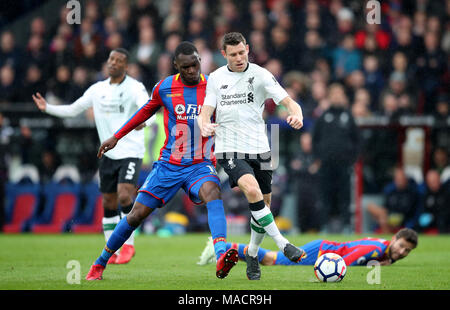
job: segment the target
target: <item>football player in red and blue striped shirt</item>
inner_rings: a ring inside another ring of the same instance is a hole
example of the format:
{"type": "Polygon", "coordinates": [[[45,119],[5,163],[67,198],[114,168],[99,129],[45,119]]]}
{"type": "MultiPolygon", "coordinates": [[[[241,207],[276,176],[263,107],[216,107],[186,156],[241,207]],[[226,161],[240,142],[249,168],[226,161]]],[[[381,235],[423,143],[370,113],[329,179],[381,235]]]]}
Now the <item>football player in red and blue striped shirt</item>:
{"type": "Polygon", "coordinates": [[[102,275],[109,257],[117,250],[128,237],[142,222],[146,217],[156,209],[162,207],[171,200],[181,187],[195,204],[205,203],[208,211],[208,222],[214,244],[214,248],[217,261],[216,274],[217,278],[224,278],[238,260],[237,248],[232,247],[226,250],[226,219],[222,201],[220,197],[220,182],[215,169],[216,162],[213,150],[213,142],[211,137],[202,137],[196,119],[203,104],[206,89],[207,77],[200,72],[200,58],[197,50],[191,42],[181,42],[175,52],[174,64],[179,73],[168,77],[157,83],[152,92],[151,99],[134,114],[115,134],[101,145],[98,154],[98,158],[114,147],[120,139],[154,114],[160,108],[164,108],[164,125],[166,136],[165,144],[161,149],[159,160],[154,163],[151,172],[138,192],[133,208],[130,213],[119,222],[100,256],[91,267],[86,279],[91,280],[102,279],[102,275]]]}
{"type": "MultiPolygon", "coordinates": [[[[341,242],[337,242],[321,239],[312,241],[300,247],[306,252],[306,256],[299,262],[295,263],[286,258],[281,251],[273,251],[261,248],[258,250],[258,260],[261,265],[314,265],[318,257],[326,253],[334,253],[340,255],[348,266],[363,265],[367,265],[369,261],[377,261],[382,265],[389,265],[400,259],[406,258],[413,249],[417,247],[418,241],[417,233],[413,230],[408,228],[403,228],[394,235],[391,240],[387,240],[376,238],[367,238],[351,241],[341,242]]],[[[245,260],[245,253],[248,245],[240,244],[227,243],[227,248],[238,247],[239,258],[245,260]]],[[[199,265],[203,265],[212,261],[208,244],[198,262],[199,265]]]]}

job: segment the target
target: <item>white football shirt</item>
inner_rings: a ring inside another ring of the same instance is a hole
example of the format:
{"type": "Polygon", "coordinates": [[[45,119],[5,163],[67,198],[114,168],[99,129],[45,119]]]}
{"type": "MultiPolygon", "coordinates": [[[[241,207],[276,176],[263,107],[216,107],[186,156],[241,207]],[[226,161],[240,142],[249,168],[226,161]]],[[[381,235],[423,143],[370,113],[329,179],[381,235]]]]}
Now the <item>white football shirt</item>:
{"type": "MultiPolygon", "coordinates": [[[[124,80],[119,84],[110,84],[110,78],[103,81],[99,81],[88,88],[83,95],[73,103],[69,105],[52,105],[48,104],[45,112],[51,115],[64,118],[69,117],[74,117],[91,107],[93,108],[95,122],[100,142],[102,143],[113,135],[137,110],[148,102],[149,98],[148,92],[143,84],[127,75],[124,80]]],[[[144,137],[144,130],[133,130],[117,143],[116,147],[105,153],[104,155],[113,160],[128,158],[143,158],[145,150],[144,137]]],[[[153,115],[146,123],[148,125],[155,120],[153,115]]]]}
{"type": "Polygon", "coordinates": [[[210,74],[208,79],[204,104],[216,108],[215,122],[220,125],[216,128],[215,139],[215,153],[232,152],[237,152],[247,154],[260,154],[270,151],[267,135],[266,125],[263,118],[264,104],[266,99],[272,98],[276,104],[288,96],[288,94],[271,73],[266,69],[254,64],[250,63],[244,72],[231,72],[226,65],[219,68],[210,74]]]}

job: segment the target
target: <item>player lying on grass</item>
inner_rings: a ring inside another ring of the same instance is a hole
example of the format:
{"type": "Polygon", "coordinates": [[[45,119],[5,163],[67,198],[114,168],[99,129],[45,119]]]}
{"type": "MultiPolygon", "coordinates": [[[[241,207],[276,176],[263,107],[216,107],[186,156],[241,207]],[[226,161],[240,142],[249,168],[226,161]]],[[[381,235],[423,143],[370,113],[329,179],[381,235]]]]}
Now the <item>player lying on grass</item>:
{"type": "MultiPolygon", "coordinates": [[[[372,238],[366,238],[352,241],[342,242],[336,242],[325,240],[314,240],[300,247],[306,252],[306,256],[300,262],[295,263],[286,258],[283,253],[260,248],[258,252],[258,259],[260,264],[265,266],[276,265],[313,265],[319,256],[326,253],[334,253],[340,255],[344,260],[348,266],[355,265],[366,265],[369,261],[374,260],[379,261],[381,265],[389,265],[400,259],[406,258],[413,249],[417,247],[418,241],[417,233],[413,230],[408,228],[403,228],[394,235],[390,241],[382,239],[372,238]]],[[[198,263],[200,265],[205,265],[214,261],[214,256],[212,250],[210,241],[209,241],[203,252],[198,263]]],[[[245,260],[245,256],[248,246],[244,244],[238,244],[238,254],[240,259],[245,260]]],[[[227,243],[227,248],[236,246],[237,244],[227,243]]]]}
{"type": "Polygon", "coordinates": [[[200,59],[197,49],[192,43],[182,41],[175,51],[174,66],[180,73],[170,76],[157,83],[152,92],[151,99],[128,120],[115,134],[101,145],[98,154],[99,159],[106,152],[114,148],[121,138],[152,116],[159,108],[164,107],[164,123],[166,138],[159,159],[153,164],[152,171],[139,191],[131,212],[121,220],[114,230],[103,251],[91,268],[86,277],[87,280],[101,280],[107,261],[149,214],[161,207],[171,200],[181,187],[186,192],[194,203],[206,203],[208,215],[208,223],[214,243],[214,250],[217,260],[216,277],[221,278],[226,277],[229,271],[238,262],[237,250],[231,247],[226,251],[226,230],[227,226],[223,204],[220,195],[220,182],[215,169],[215,158],[212,149],[213,142],[211,138],[201,137],[200,132],[197,126],[196,118],[203,103],[207,79],[200,71],[200,59]]]}

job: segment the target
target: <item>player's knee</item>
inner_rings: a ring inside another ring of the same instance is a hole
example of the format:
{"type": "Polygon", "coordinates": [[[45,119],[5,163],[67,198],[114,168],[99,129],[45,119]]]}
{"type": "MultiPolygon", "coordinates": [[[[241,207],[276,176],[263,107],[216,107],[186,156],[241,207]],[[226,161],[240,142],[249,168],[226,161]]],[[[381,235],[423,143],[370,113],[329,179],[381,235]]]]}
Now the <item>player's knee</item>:
{"type": "Polygon", "coordinates": [[[127,193],[119,193],[118,200],[119,204],[122,206],[128,206],[133,203],[133,200],[131,195],[127,193]]]}
{"type": "Polygon", "coordinates": [[[148,213],[146,213],[144,209],[133,207],[133,208],[127,216],[127,218],[128,224],[134,227],[138,227],[142,222],[148,215],[148,213]]]}
{"type": "Polygon", "coordinates": [[[117,210],[118,208],[117,204],[115,199],[107,198],[108,197],[103,197],[102,201],[102,205],[105,210],[117,210]]]}
{"type": "Polygon", "coordinates": [[[206,203],[215,200],[221,199],[221,192],[219,186],[214,182],[210,182],[208,181],[203,184],[200,189],[199,194],[200,197],[202,201],[206,203]]]}
{"type": "Polygon", "coordinates": [[[220,188],[216,185],[212,186],[211,186],[208,191],[205,198],[205,202],[207,202],[215,200],[221,199],[221,195],[220,188]]]}
{"type": "Polygon", "coordinates": [[[251,186],[247,186],[245,189],[246,196],[247,196],[250,201],[258,201],[263,199],[263,195],[262,195],[261,191],[258,186],[253,186],[253,185],[251,186]]]}

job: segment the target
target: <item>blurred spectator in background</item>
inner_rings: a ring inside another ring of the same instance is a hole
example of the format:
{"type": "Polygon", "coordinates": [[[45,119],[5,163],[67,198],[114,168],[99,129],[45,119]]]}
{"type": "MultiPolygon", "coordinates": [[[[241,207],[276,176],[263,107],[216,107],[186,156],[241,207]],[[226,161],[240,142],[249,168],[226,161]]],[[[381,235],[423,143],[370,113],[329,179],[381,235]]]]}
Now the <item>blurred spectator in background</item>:
{"type": "Polygon", "coordinates": [[[298,223],[302,232],[317,232],[320,230],[320,226],[318,204],[319,197],[318,186],[318,177],[319,163],[313,155],[312,140],[311,132],[304,132],[300,137],[300,148],[294,155],[289,167],[291,188],[292,191],[296,197],[297,205],[298,223]]]}
{"type": "Polygon", "coordinates": [[[319,116],[324,111],[318,111],[320,110],[319,103],[323,101],[327,101],[327,95],[328,89],[326,83],[323,81],[313,81],[311,87],[311,103],[307,105],[314,107],[314,109],[310,115],[305,114],[305,117],[311,117],[315,118],[319,116]]]}
{"type": "Polygon", "coordinates": [[[196,47],[197,47],[201,60],[201,72],[204,74],[209,74],[216,68],[214,64],[212,51],[209,48],[204,38],[200,37],[196,38],[193,42],[196,47]]]}
{"type": "Polygon", "coordinates": [[[407,56],[403,52],[399,51],[393,54],[391,61],[391,66],[390,71],[393,72],[399,72],[404,74],[406,79],[406,80],[410,86],[410,88],[413,88],[418,86],[415,76],[416,75],[415,66],[409,63],[407,56]]]}
{"type": "Polygon", "coordinates": [[[272,58],[283,59],[282,66],[285,72],[297,68],[298,64],[298,49],[294,46],[292,42],[292,38],[289,33],[289,32],[279,26],[275,26],[270,33],[270,38],[269,53],[272,58]]]}
{"type": "Polygon", "coordinates": [[[20,91],[19,86],[17,82],[15,69],[9,65],[5,65],[0,68],[0,103],[13,103],[19,100],[19,92],[20,91]]]}
{"type": "Polygon", "coordinates": [[[14,34],[10,31],[7,30],[2,33],[0,39],[0,67],[3,67],[5,65],[9,65],[16,69],[20,69],[22,64],[23,58],[23,53],[21,49],[17,46],[16,46],[14,34]]]}
{"type": "Polygon", "coordinates": [[[375,55],[369,54],[364,57],[363,62],[363,71],[365,79],[365,86],[370,93],[371,100],[370,105],[370,111],[376,112],[380,110],[378,105],[379,99],[379,95],[384,87],[384,79],[382,71],[379,65],[379,59],[375,55]]]}
{"type": "Polygon", "coordinates": [[[105,44],[106,50],[111,51],[115,49],[119,48],[123,46],[127,46],[124,42],[123,36],[118,32],[114,32],[105,40],[105,44]]]}
{"type": "Polygon", "coordinates": [[[445,122],[446,121],[448,116],[450,116],[449,109],[450,102],[450,98],[447,94],[443,94],[439,96],[437,100],[436,109],[433,114],[435,118],[435,120],[439,123],[445,122]]]}
{"type": "Polygon", "coordinates": [[[100,70],[104,62],[103,59],[102,54],[97,46],[95,42],[91,41],[83,45],[81,53],[78,58],[76,58],[76,66],[82,66],[89,69],[90,72],[96,72],[100,70]]]}
{"type": "Polygon", "coordinates": [[[344,79],[347,75],[356,70],[360,70],[362,65],[361,52],[355,48],[354,36],[350,34],[346,34],[340,42],[338,47],[334,48],[331,55],[332,59],[333,73],[335,79],[339,80],[344,79]]]}
{"type": "Polygon", "coordinates": [[[370,93],[364,88],[359,88],[355,93],[354,99],[353,103],[351,107],[352,114],[354,118],[361,118],[368,117],[372,115],[370,107],[371,102],[370,93]]]}
{"type": "MultiPolygon", "coordinates": [[[[70,81],[67,97],[69,102],[73,102],[77,99],[82,96],[92,82],[88,71],[85,67],[81,66],[74,67],[72,78],[70,81]]],[[[40,88],[34,88],[34,92],[32,94],[36,93],[40,88]]],[[[31,98],[31,94],[30,96],[29,98],[31,98]]]]}
{"type": "Polygon", "coordinates": [[[136,0],[135,2],[135,6],[132,8],[133,12],[132,11],[132,16],[137,20],[142,16],[147,16],[151,18],[153,26],[154,25],[158,25],[158,24],[160,20],[158,7],[155,4],[153,0],[136,0]]]}
{"type": "Polygon", "coordinates": [[[305,117],[311,117],[311,116],[316,105],[311,96],[311,80],[306,74],[299,71],[294,71],[294,70],[282,75],[282,83],[286,88],[290,89],[293,93],[291,97],[295,97],[301,105],[304,118],[305,117]]]}
{"type": "Polygon", "coordinates": [[[361,119],[366,118],[372,116],[372,114],[370,110],[368,105],[361,101],[355,101],[351,108],[351,112],[356,121],[356,119],[361,119]]]}
{"type": "Polygon", "coordinates": [[[441,147],[436,147],[436,148],[433,153],[432,162],[432,168],[434,169],[441,175],[446,168],[450,166],[449,160],[448,158],[448,154],[447,150],[441,147]]]}
{"type": "Polygon", "coordinates": [[[358,157],[359,151],[359,133],[352,115],[349,110],[349,102],[342,85],[334,82],[329,88],[328,99],[330,103],[330,108],[321,115],[315,124],[313,132],[313,148],[314,156],[320,160],[319,183],[321,206],[321,229],[326,230],[327,222],[334,214],[340,222],[340,231],[349,233],[350,225],[350,205],[351,175],[352,167],[358,157]]]}
{"type": "Polygon", "coordinates": [[[56,70],[56,76],[49,81],[48,86],[48,90],[46,94],[47,101],[52,104],[65,104],[71,102],[70,98],[71,78],[72,74],[68,66],[64,65],[59,65],[56,70]]]}
{"type": "Polygon", "coordinates": [[[336,27],[333,32],[333,34],[328,36],[328,41],[332,46],[336,46],[343,41],[346,36],[349,35],[353,37],[353,32],[355,27],[354,20],[355,19],[353,11],[346,7],[344,7],[342,3],[343,1],[338,0],[334,1],[330,4],[330,13],[335,17],[336,23],[336,27]]]}
{"type": "Polygon", "coordinates": [[[422,198],[418,188],[418,186],[414,180],[408,178],[402,167],[394,167],[393,181],[385,187],[383,192],[384,198],[384,204],[380,206],[372,202],[367,205],[367,210],[376,222],[378,226],[376,231],[384,234],[387,233],[392,233],[403,227],[414,229],[416,229],[418,217],[421,210],[421,206],[422,198]]]}
{"type": "Polygon", "coordinates": [[[155,31],[153,27],[150,26],[139,29],[139,40],[137,44],[131,49],[130,54],[130,62],[137,62],[146,72],[153,71],[156,69],[157,62],[162,50],[160,43],[157,40],[155,31]]]}
{"type": "Polygon", "coordinates": [[[210,35],[210,30],[208,26],[204,24],[204,21],[198,18],[190,18],[188,22],[188,27],[186,36],[186,40],[191,41],[191,42],[197,39],[202,39],[206,41],[207,42],[209,42],[211,34],[210,35]]]}
{"type": "Polygon", "coordinates": [[[396,71],[391,73],[388,84],[384,89],[380,95],[380,99],[381,97],[384,102],[388,97],[390,101],[394,96],[397,103],[395,109],[392,107],[395,105],[389,105],[391,101],[387,102],[388,106],[385,106],[386,111],[393,111],[403,115],[410,114],[408,115],[415,114],[416,108],[415,102],[416,97],[413,93],[408,87],[405,73],[396,71]]]}
{"type": "Polygon", "coordinates": [[[172,0],[169,5],[169,11],[167,15],[163,17],[162,26],[162,33],[163,37],[167,37],[171,33],[176,32],[182,34],[184,34],[185,29],[183,23],[184,25],[184,20],[183,16],[184,12],[184,4],[182,0],[172,0]]]}
{"type": "Polygon", "coordinates": [[[70,48],[68,47],[68,43],[65,38],[61,35],[56,35],[50,44],[49,51],[51,55],[52,60],[50,70],[51,74],[54,75],[57,67],[60,65],[67,65],[72,66],[73,62],[73,55],[70,48]]]}
{"type": "MultiPolygon", "coordinates": [[[[130,1],[124,0],[114,0],[112,7],[112,11],[111,15],[116,19],[118,26],[118,32],[124,35],[129,34],[133,35],[133,24],[131,20],[133,18],[131,14],[131,6],[130,1]]],[[[125,49],[129,47],[128,45],[124,45],[125,49]]]]}
{"type": "Polygon", "coordinates": [[[402,52],[407,56],[409,63],[414,63],[416,59],[418,53],[420,52],[419,45],[420,40],[414,37],[413,36],[412,28],[413,26],[411,17],[404,15],[400,19],[398,23],[392,28],[393,34],[393,39],[389,52],[390,50],[391,55],[398,51],[402,52]]]}
{"type": "Polygon", "coordinates": [[[313,71],[317,61],[325,56],[325,44],[319,32],[315,30],[308,30],[305,35],[303,45],[301,48],[301,55],[298,60],[297,65],[300,71],[305,72],[309,72],[313,71]]]}
{"type": "Polygon", "coordinates": [[[398,100],[394,94],[390,93],[386,93],[380,98],[381,104],[381,113],[383,116],[387,116],[391,118],[391,120],[395,120],[398,116],[398,112],[399,106],[398,100]]]}
{"type": "Polygon", "coordinates": [[[34,64],[30,64],[26,70],[25,77],[20,89],[18,100],[21,102],[29,102],[32,95],[36,91],[43,92],[41,93],[46,93],[47,86],[45,82],[42,77],[42,71],[38,66],[34,64]]]}
{"type": "Polygon", "coordinates": [[[265,36],[269,36],[270,22],[267,15],[264,11],[260,10],[256,10],[258,11],[250,11],[249,14],[250,14],[251,28],[255,31],[262,33],[265,36]]]}
{"type": "Polygon", "coordinates": [[[40,161],[38,165],[38,169],[39,173],[40,181],[45,184],[51,181],[58,167],[60,166],[61,162],[58,156],[54,150],[46,149],[41,153],[41,157],[40,161]]]}
{"type": "Polygon", "coordinates": [[[429,170],[426,175],[425,180],[423,205],[423,209],[418,221],[419,225],[421,231],[427,233],[450,233],[450,179],[445,182],[441,182],[439,172],[435,170],[429,170]]]}
{"type": "Polygon", "coordinates": [[[158,62],[157,69],[153,76],[151,86],[152,84],[152,87],[159,81],[172,74],[174,70],[172,61],[173,59],[171,54],[167,53],[163,53],[160,57],[158,62]]]}
{"type": "MultiPolygon", "coordinates": [[[[266,39],[263,32],[259,30],[255,30],[250,33],[249,40],[249,45],[252,47],[249,52],[249,61],[257,64],[263,66],[270,58],[267,48],[267,44],[266,39]]],[[[220,63],[215,63],[218,68],[222,62],[218,62],[220,63]]],[[[220,55],[222,59],[224,59],[222,55],[220,55]]]]}
{"type": "Polygon", "coordinates": [[[349,98],[349,102],[353,102],[355,95],[358,90],[363,88],[365,84],[365,77],[362,71],[360,70],[355,70],[348,74],[345,79],[344,84],[346,93],[349,98]]]}
{"type": "Polygon", "coordinates": [[[165,41],[164,47],[166,52],[173,56],[176,48],[181,42],[183,37],[182,36],[180,33],[176,32],[171,32],[167,37],[165,41]]]}
{"type": "Polygon", "coordinates": [[[85,49],[88,44],[91,43],[95,46],[96,50],[102,46],[103,46],[103,41],[100,35],[96,30],[92,21],[87,18],[83,18],[80,25],[78,34],[75,36],[74,41],[73,51],[76,58],[81,59],[85,53],[85,49]]]}
{"type": "Polygon", "coordinates": [[[375,41],[376,49],[387,50],[390,45],[391,38],[389,33],[381,28],[380,24],[372,23],[364,23],[364,29],[358,30],[355,34],[355,44],[358,49],[364,49],[365,44],[367,40],[372,39],[375,41]]]}
{"type": "Polygon", "coordinates": [[[450,115],[450,103],[449,96],[445,94],[439,96],[437,101],[436,108],[436,112],[432,114],[435,118],[435,126],[432,128],[431,143],[435,149],[439,147],[445,149],[450,154],[450,131],[448,128],[448,119],[450,115]]]}
{"type": "Polygon", "coordinates": [[[39,35],[35,34],[29,38],[26,50],[25,61],[29,63],[33,63],[39,66],[43,71],[44,77],[48,77],[51,73],[50,71],[51,69],[48,65],[50,62],[48,51],[45,47],[43,39],[39,35]]]}
{"type": "Polygon", "coordinates": [[[47,43],[49,39],[49,33],[47,27],[46,21],[45,21],[44,17],[40,16],[35,16],[31,21],[29,31],[29,35],[30,37],[34,36],[38,36],[42,38],[43,39],[45,43],[47,43]]]}
{"type": "MultiPolygon", "coordinates": [[[[417,74],[417,79],[423,91],[424,97],[424,105],[425,113],[432,113],[435,109],[438,93],[440,89],[442,78],[446,68],[446,63],[449,57],[441,50],[440,45],[439,37],[438,33],[429,31],[425,33],[424,38],[425,52],[416,58],[417,74]]],[[[448,92],[448,84],[446,88],[448,92]]]]}

